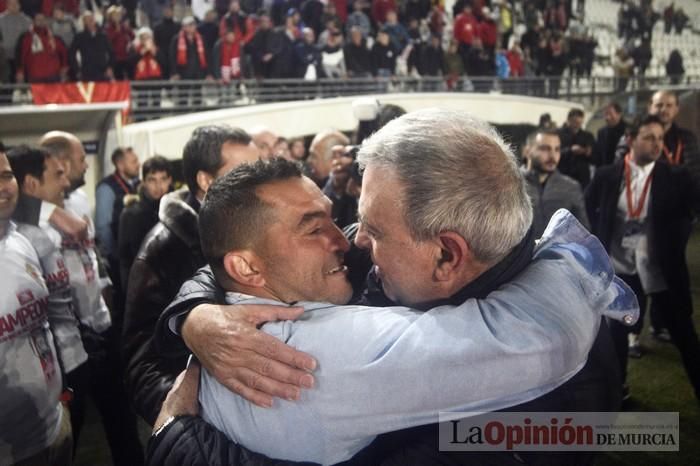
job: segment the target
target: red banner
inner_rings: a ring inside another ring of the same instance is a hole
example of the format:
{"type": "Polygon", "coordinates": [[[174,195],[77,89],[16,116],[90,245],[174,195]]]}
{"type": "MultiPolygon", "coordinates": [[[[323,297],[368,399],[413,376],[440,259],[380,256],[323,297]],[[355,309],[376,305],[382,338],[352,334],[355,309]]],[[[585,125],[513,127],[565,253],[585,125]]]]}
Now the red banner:
{"type": "MultiPolygon", "coordinates": [[[[125,101],[130,102],[130,86],[128,81],[117,81],[113,82],[80,82],[53,84],[32,84],[31,89],[34,105],[58,104],[77,104],[111,102],[121,102],[125,101]]],[[[127,107],[122,113],[123,121],[126,122],[129,110],[127,107]]]]}

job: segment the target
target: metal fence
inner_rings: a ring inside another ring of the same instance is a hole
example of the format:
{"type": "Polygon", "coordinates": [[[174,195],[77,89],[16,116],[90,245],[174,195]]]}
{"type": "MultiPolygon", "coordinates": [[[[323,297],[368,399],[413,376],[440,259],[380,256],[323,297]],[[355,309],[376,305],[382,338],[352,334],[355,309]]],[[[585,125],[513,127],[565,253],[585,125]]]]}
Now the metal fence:
{"type": "MultiPolygon", "coordinates": [[[[307,80],[291,79],[241,80],[226,84],[214,81],[134,81],[130,82],[132,102],[131,113],[134,122],[193,112],[257,104],[297,100],[307,100],[358,95],[421,92],[490,92],[554,98],[578,101],[582,99],[638,91],[665,86],[700,87],[700,76],[687,76],[679,79],[666,77],[619,79],[608,77],[550,77],[500,79],[491,77],[462,77],[455,79],[416,77],[333,79],[307,80]]],[[[19,105],[32,103],[30,86],[26,84],[0,85],[0,105],[19,105]]]]}

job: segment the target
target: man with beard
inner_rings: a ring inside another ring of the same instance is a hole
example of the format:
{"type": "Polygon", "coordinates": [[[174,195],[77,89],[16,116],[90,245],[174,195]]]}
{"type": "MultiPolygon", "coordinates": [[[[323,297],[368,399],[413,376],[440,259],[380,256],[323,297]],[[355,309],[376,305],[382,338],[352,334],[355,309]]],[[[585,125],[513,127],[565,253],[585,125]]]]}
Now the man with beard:
{"type": "Polygon", "coordinates": [[[583,199],[583,193],[579,184],[573,179],[560,173],[557,169],[560,158],[560,139],[557,131],[553,129],[540,129],[528,136],[525,152],[527,160],[527,169],[525,176],[528,186],[528,192],[532,200],[533,208],[533,227],[536,238],[541,236],[554,213],[561,208],[569,210],[582,224],[586,229],[590,228],[583,199]]]}

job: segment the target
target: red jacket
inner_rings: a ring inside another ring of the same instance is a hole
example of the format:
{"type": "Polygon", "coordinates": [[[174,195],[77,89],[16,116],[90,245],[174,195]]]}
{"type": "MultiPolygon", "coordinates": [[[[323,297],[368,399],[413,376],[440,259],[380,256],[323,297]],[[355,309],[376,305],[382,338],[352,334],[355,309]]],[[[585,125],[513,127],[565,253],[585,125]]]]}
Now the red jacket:
{"type": "Polygon", "coordinates": [[[496,23],[492,20],[486,20],[479,23],[479,36],[482,42],[485,47],[495,47],[498,37],[498,32],[496,23]]]}
{"type": "Polygon", "coordinates": [[[398,13],[398,8],[397,8],[395,0],[372,0],[371,13],[372,19],[375,23],[382,24],[386,22],[386,15],[388,11],[393,10],[398,13]]]}
{"type": "Polygon", "coordinates": [[[475,18],[472,14],[460,13],[455,21],[453,33],[456,40],[461,43],[471,45],[474,38],[479,34],[479,25],[475,18]]]}
{"type": "Polygon", "coordinates": [[[122,62],[128,60],[128,52],[127,50],[134,37],[133,31],[129,28],[124,27],[123,24],[119,29],[111,22],[105,27],[105,33],[108,38],[114,54],[115,61],[122,62]]]}
{"type": "Polygon", "coordinates": [[[511,77],[520,77],[524,75],[524,67],[520,53],[509,50],[506,52],[506,56],[509,63],[511,77]]]}
{"type": "Polygon", "coordinates": [[[65,45],[61,39],[53,36],[47,28],[32,29],[20,37],[20,52],[18,66],[18,75],[23,74],[26,82],[32,82],[49,81],[54,80],[58,81],[61,76],[61,71],[65,71],[68,67],[67,52],[65,45]],[[41,43],[41,50],[33,49],[33,44],[34,34],[37,35],[41,43]]]}

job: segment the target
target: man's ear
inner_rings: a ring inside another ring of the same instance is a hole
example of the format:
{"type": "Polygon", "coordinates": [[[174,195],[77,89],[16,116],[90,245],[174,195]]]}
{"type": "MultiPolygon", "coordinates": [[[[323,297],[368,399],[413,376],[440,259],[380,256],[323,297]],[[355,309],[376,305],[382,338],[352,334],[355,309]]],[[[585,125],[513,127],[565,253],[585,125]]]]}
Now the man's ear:
{"type": "Polygon", "coordinates": [[[446,281],[454,278],[456,274],[472,256],[469,246],[465,239],[456,232],[448,231],[439,234],[437,238],[437,243],[440,250],[434,273],[435,279],[439,281],[446,281]]]}
{"type": "Polygon", "coordinates": [[[30,195],[35,195],[41,183],[39,179],[32,175],[27,174],[24,179],[22,186],[22,191],[30,195]]]}
{"type": "Polygon", "coordinates": [[[259,258],[252,252],[247,249],[242,251],[231,251],[224,256],[223,263],[224,268],[231,279],[238,284],[245,286],[258,288],[264,286],[266,282],[261,270],[259,258]]]}
{"type": "Polygon", "coordinates": [[[202,170],[199,170],[196,175],[196,181],[199,188],[203,193],[207,192],[209,187],[213,182],[215,178],[211,174],[206,172],[202,170]]]}

